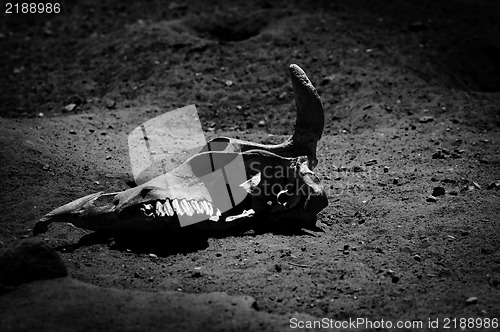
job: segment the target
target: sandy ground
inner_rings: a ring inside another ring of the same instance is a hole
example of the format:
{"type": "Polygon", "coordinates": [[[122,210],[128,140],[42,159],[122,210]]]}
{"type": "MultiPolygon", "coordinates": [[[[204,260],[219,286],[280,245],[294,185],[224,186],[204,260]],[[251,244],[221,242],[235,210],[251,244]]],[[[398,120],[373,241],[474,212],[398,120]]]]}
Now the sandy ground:
{"type": "Polygon", "coordinates": [[[500,318],[500,204],[497,182],[500,178],[500,44],[499,5],[494,1],[341,1],[297,2],[249,1],[123,2],[87,0],[74,3],[64,2],[60,14],[3,14],[0,23],[0,166],[2,173],[0,248],[7,249],[29,236],[35,221],[54,208],[91,192],[125,190],[132,179],[126,136],[142,122],[178,107],[196,103],[207,137],[222,135],[262,142],[279,142],[291,133],[295,119],[293,95],[287,72],[290,62],[302,66],[319,92],[325,108],[325,132],[318,149],[319,165],[315,170],[327,190],[330,205],[318,215],[317,229],[300,232],[272,231],[216,236],[102,235],[60,224],[36,238],[56,249],[71,277],[2,288],[0,330],[28,330],[42,320],[41,329],[153,330],[195,330],[213,318],[212,330],[288,330],[291,317],[352,319],[428,321],[438,319],[442,330],[445,318],[500,318]],[[150,314],[150,303],[170,304],[179,302],[179,319],[160,311],[150,314]],[[81,310],[77,325],[68,311],[99,304],[105,314],[81,310]],[[443,187],[446,193],[430,203],[427,199],[435,187],[443,187]],[[128,325],[126,317],[143,317],[143,325],[128,325]],[[222,308],[205,299],[216,299],[222,308]],[[251,316],[264,325],[252,324],[251,316]]]}

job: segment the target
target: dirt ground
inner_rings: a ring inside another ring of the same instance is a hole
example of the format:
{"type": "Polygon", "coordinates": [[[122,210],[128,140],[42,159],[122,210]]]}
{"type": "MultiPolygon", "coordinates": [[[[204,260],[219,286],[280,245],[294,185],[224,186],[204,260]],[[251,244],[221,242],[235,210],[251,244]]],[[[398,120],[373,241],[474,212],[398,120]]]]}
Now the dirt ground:
{"type": "Polygon", "coordinates": [[[287,69],[292,62],[302,67],[318,90],[325,109],[325,131],[318,148],[318,173],[328,193],[329,206],[319,214],[316,229],[299,232],[271,231],[217,236],[187,235],[164,237],[152,235],[106,236],[59,224],[37,237],[57,249],[72,278],[93,285],[127,291],[202,293],[220,292],[254,298],[259,311],[286,322],[297,313],[340,320],[358,319],[423,321],[439,318],[500,318],[500,201],[499,197],[500,163],[500,4],[496,1],[340,1],[184,1],[63,1],[60,14],[3,14],[0,23],[0,166],[2,173],[0,248],[6,248],[31,235],[34,222],[54,208],[93,192],[125,190],[132,179],[126,137],[136,126],[164,112],[195,103],[208,138],[221,135],[262,142],[279,142],[291,133],[295,119],[293,96],[287,69]],[[427,201],[436,186],[447,191],[434,202],[427,201]]]}

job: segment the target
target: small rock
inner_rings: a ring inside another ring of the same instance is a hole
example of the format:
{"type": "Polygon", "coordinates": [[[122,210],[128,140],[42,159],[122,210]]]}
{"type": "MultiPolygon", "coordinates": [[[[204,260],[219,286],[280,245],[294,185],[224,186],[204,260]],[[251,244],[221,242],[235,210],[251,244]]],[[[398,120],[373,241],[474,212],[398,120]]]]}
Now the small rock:
{"type": "Polygon", "coordinates": [[[446,192],[444,188],[439,186],[438,187],[434,187],[433,189],[432,196],[436,197],[439,196],[445,195],[446,192]]]}
{"type": "Polygon", "coordinates": [[[134,272],[134,278],[141,278],[140,274],[138,272],[134,272]]]}
{"type": "Polygon", "coordinates": [[[393,184],[396,185],[399,183],[399,178],[394,178],[392,181],[393,184]]]}
{"type": "Polygon", "coordinates": [[[107,156],[106,157],[106,158],[104,159],[109,160],[113,157],[109,155],[107,156]]]}
{"type": "Polygon", "coordinates": [[[400,279],[400,277],[396,275],[393,275],[391,279],[393,283],[398,283],[400,279]]]}
{"type": "Polygon", "coordinates": [[[422,22],[414,22],[410,24],[408,28],[410,32],[420,32],[426,29],[428,27],[422,22]]]}
{"type": "Polygon", "coordinates": [[[500,288],[500,277],[494,276],[489,279],[489,283],[492,287],[496,288],[500,288]]]}
{"type": "Polygon", "coordinates": [[[353,166],[352,171],[356,173],[360,172],[364,172],[364,168],[358,165],[354,165],[356,166],[353,166]]]}
{"type": "Polygon", "coordinates": [[[444,154],[442,150],[438,150],[432,155],[432,159],[446,159],[446,155],[444,154]]]}
{"type": "Polygon", "coordinates": [[[106,103],[106,108],[109,109],[115,109],[116,107],[116,102],[112,100],[107,100],[106,103]]]}
{"type": "Polygon", "coordinates": [[[230,87],[234,84],[232,80],[226,80],[225,83],[226,86],[229,87],[230,87]]]}
{"type": "Polygon", "coordinates": [[[277,272],[281,272],[282,271],[282,267],[280,265],[276,264],[275,267],[275,269],[277,272]]]}
{"type": "Polygon", "coordinates": [[[329,77],[325,77],[321,80],[320,85],[323,86],[327,85],[331,82],[332,78],[333,77],[327,76],[329,77]]]}
{"type": "Polygon", "coordinates": [[[431,195],[427,197],[426,201],[429,202],[436,202],[438,201],[437,198],[431,195]]]}
{"type": "Polygon", "coordinates": [[[70,130],[69,132],[70,134],[75,135],[76,133],[76,131],[74,130],[70,130]]]}
{"type": "Polygon", "coordinates": [[[478,189],[481,189],[481,186],[476,182],[472,181],[473,186],[478,189]]]}
{"type": "Polygon", "coordinates": [[[267,123],[263,120],[261,120],[258,122],[258,126],[260,127],[264,127],[266,124],[267,123]]]}
{"type": "Polygon", "coordinates": [[[496,189],[500,188],[500,180],[496,180],[494,181],[489,184],[488,184],[487,188],[488,190],[496,188],[496,189]]]}
{"type": "Polygon", "coordinates": [[[63,107],[63,111],[64,113],[69,112],[70,112],[74,111],[77,106],[76,104],[72,103],[69,104],[63,107]]]}
{"type": "Polygon", "coordinates": [[[38,112],[38,117],[41,117],[39,118],[44,117],[44,113],[40,112],[39,114],[38,112]]]}
{"type": "Polygon", "coordinates": [[[432,116],[424,116],[419,119],[420,124],[421,123],[426,123],[434,121],[434,117],[432,116]]]}
{"type": "Polygon", "coordinates": [[[365,166],[369,166],[377,164],[377,160],[376,159],[373,159],[369,160],[365,162],[365,166]]]}
{"type": "Polygon", "coordinates": [[[218,252],[216,253],[216,257],[221,257],[222,255],[222,253],[218,252]]]}
{"type": "Polygon", "coordinates": [[[421,256],[417,254],[415,254],[413,258],[415,258],[413,259],[419,262],[422,260],[421,256]]]}
{"type": "Polygon", "coordinates": [[[390,172],[389,171],[389,167],[388,166],[384,166],[383,168],[383,172],[386,173],[390,172]]]}
{"type": "Polygon", "coordinates": [[[153,253],[152,253],[148,255],[149,257],[154,258],[155,258],[155,259],[159,257],[155,254],[153,253]]]}
{"type": "Polygon", "coordinates": [[[91,133],[94,133],[95,131],[95,129],[91,129],[93,128],[89,129],[90,134],[91,133]]]}
{"type": "Polygon", "coordinates": [[[199,271],[194,271],[191,275],[192,278],[198,278],[202,277],[202,273],[199,271]]]}
{"type": "Polygon", "coordinates": [[[51,165],[48,164],[44,165],[42,169],[45,171],[46,171],[50,170],[50,166],[51,165]]]}
{"type": "Polygon", "coordinates": [[[469,297],[465,302],[466,306],[467,305],[477,304],[478,302],[478,301],[477,297],[469,297]]]}

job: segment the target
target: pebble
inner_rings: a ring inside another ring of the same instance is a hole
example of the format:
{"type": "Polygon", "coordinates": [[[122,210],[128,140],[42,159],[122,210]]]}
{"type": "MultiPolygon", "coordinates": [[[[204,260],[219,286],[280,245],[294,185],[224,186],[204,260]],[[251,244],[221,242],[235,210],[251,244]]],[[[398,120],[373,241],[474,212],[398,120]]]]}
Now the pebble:
{"type": "Polygon", "coordinates": [[[368,166],[377,164],[377,160],[376,159],[373,159],[369,160],[365,162],[365,166],[368,166]]]}
{"type": "Polygon", "coordinates": [[[70,134],[75,135],[76,133],[76,131],[74,130],[70,130],[69,132],[70,134]]]}
{"type": "Polygon", "coordinates": [[[50,165],[49,164],[45,164],[42,169],[45,171],[51,170],[50,169],[50,165]]]}
{"type": "Polygon", "coordinates": [[[442,150],[438,150],[432,155],[432,159],[446,159],[446,157],[442,150]]]}
{"type": "Polygon", "coordinates": [[[477,304],[478,300],[477,297],[469,297],[465,302],[466,306],[467,305],[477,304]]]}
{"type": "Polygon", "coordinates": [[[386,173],[390,172],[389,171],[389,167],[388,166],[384,166],[383,168],[383,172],[386,173]]]}
{"type": "Polygon", "coordinates": [[[496,188],[500,188],[500,180],[496,180],[488,184],[487,188],[488,190],[496,188]]]}
{"type": "Polygon", "coordinates": [[[107,102],[106,100],[106,108],[109,109],[115,109],[116,107],[116,102],[112,100],[108,100],[107,102]]]}
{"type": "Polygon", "coordinates": [[[69,104],[63,107],[63,112],[70,112],[74,111],[77,106],[76,104],[72,103],[69,104]]]}
{"type": "Polygon", "coordinates": [[[428,27],[422,22],[414,22],[409,25],[408,29],[413,32],[420,32],[426,29],[428,27]]]}
{"type": "Polygon", "coordinates": [[[444,188],[439,186],[438,187],[434,187],[433,189],[432,196],[436,197],[439,196],[445,195],[446,192],[444,188]]]}
{"type": "Polygon", "coordinates": [[[481,187],[478,183],[473,181],[472,183],[475,188],[480,189],[481,189],[481,187]]]}
{"type": "Polygon", "coordinates": [[[490,278],[489,283],[492,287],[496,288],[500,288],[500,275],[499,277],[495,276],[494,276],[490,278]]]}
{"type": "Polygon", "coordinates": [[[436,202],[438,201],[437,198],[431,195],[427,197],[426,201],[429,202],[436,202]]]}
{"type": "Polygon", "coordinates": [[[356,166],[353,166],[352,171],[356,173],[363,172],[364,172],[364,168],[358,165],[354,165],[356,166]]]}
{"type": "Polygon", "coordinates": [[[332,78],[333,77],[327,76],[329,77],[325,77],[321,80],[320,85],[325,86],[323,85],[327,85],[331,82],[332,78]]]}
{"type": "Polygon", "coordinates": [[[424,116],[419,119],[420,124],[421,123],[426,123],[434,121],[434,117],[432,116],[424,116]]]}
{"type": "Polygon", "coordinates": [[[261,120],[258,122],[258,126],[260,127],[264,127],[266,124],[267,123],[263,120],[261,120]]]}
{"type": "Polygon", "coordinates": [[[113,157],[109,155],[107,157],[106,155],[106,160],[109,160],[113,157]]]}
{"type": "Polygon", "coordinates": [[[229,80],[226,80],[225,83],[226,86],[229,87],[233,85],[234,84],[233,81],[229,80]]]}

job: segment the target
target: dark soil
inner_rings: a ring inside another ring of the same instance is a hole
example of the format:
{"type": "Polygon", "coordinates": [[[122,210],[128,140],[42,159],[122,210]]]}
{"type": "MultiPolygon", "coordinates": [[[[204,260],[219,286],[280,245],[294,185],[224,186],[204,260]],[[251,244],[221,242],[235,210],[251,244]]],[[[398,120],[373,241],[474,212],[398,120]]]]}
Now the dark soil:
{"type": "Polygon", "coordinates": [[[226,292],[231,295],[249,295],[256,299],[259,310],[290,318],[296,312],[339,320],[362,317],[389,320],[422,320],[450,317],[500,318],[500,203],[498,187],[487,189],[489,184],[500,179],[500,7],[498,1],[294,1],[182,1],[83,1],[63,3],[60,14],[3,14],[0,23],[0,166],[2,174],[0,247],[7,247],[30,235],[34,223],[49,211],[79,197],[102,190],[111,192],[125,189],[132,178],[127,149],[127,134],[140,124],[164,112],[195,103],[208,137],[223,135],[263,142],[279,142],[292,132],[296,115],[287,69],[291,62],[302,67],[316,87],[324,105],[326,125],[318,150],[319,165],[315,170],[328,192],[329,206],[319,214],[316,230],[251,232],[237,235],[128,236],[95,234],[63,224],[55,225],[38,237],[57,249],[73,278],[99,286],[153,292],[176,290],[188,293],[226,292]],[[436,186],[446,190],[434,203],[428,199],[436,186]],[[477,297],[477,303],[465,303],[469,297],[477,297]],[[63,108],[69,104],[77,105],[70,112],[63,108]]]}

